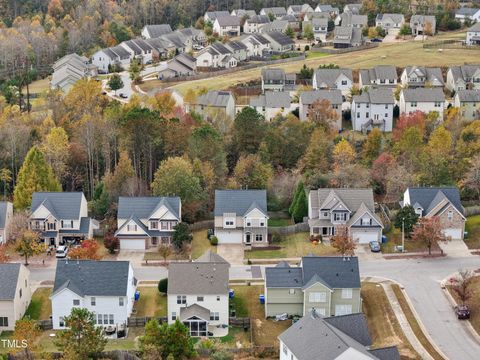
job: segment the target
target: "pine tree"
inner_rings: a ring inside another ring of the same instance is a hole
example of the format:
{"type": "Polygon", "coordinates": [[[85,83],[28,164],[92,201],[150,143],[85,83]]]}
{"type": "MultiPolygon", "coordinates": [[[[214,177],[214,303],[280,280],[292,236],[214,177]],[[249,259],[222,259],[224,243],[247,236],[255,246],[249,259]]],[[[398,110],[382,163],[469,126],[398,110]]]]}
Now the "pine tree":
{"type": "Polygon", "coordinates": [[[18,180],[14,192],[14,205],[16,209],[22,210],[31,205],[32,195],[34,192],[43,191],[61,191],[61,187],[54,175],[52,168],[47,163],[43,154],[37,146],[33,146],[28,152],[18,175],[18,180]]]}
{"type": "Polygon", "coordinates": [[[308,208],[307,199],[303,183],[304,182],[300,182],[297,187],[295,195],[296,199],[294,203],[292,203],[293,207],[291,213],[295,223],[302,222],[304,217],[308,215],[308,208]]]}

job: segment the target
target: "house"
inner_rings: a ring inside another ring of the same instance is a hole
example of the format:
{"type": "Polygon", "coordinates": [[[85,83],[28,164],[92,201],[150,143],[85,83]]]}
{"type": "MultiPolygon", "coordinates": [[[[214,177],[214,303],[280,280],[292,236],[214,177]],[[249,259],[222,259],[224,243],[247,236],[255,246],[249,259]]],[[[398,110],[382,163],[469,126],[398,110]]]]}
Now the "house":
{"type": "MultiPolygon", "coordinates": [[[[472,26],[467,30],[466,39],[466,44],[470,46],[479,45],[480,45],[480,22],[478,22],[472,26]]],[[[480,14],[480,10],[479,8],[479,12],[480,14]]]]}
{"type": "Polygon", "coordinates": [[[171,45],[176,53],[190,52],[193,48],[193,45],[195,41],[195,36],[196,35],[192,36],[188,33],[193,33],[200,37],[203,36],[204,38],[203,40],[205,43],[206,39],[205,35],[202,30],[202,32],[196,33],[192,31],[186,33],[185,30],[176,30],[176,31],[161,36],[160,38],[171,45]]]}
{"type": "Polygon", "coordinates": [[[119,197],[118,203],[117,220],[117,230],[114,235],[120,240],[120,249],[127,250],[144,250],[152,248],[158,248],[159,245],[170,245],[172,240],[175,226],[181,222],[181,201],[179,197],[119,197]]]}
{"type": "Polygon", "coordinates": [[[218,16],[215,20],[213,24],[213,31],[221,36],[239,36],[240,34],[241,18],[234,16],[229,15],[225,16],[218,16]]]}
{"type": "Polygon", "coordinates": [[[330,20],[330,17],[328,13],[322,12],[312,12],[314,13],[309,13],[305,14],[304,19],[304,23],[307,22],[307,23],[317,18],[321,19],[325,19],[330,20]]]}
{"type": "Polygon", "coordinates": [[[319,4],[315,9],[314,11],[317,12],[322,13],[326,13],[332,18],[337,17],[335,16],[339,15],[339,8],[337,7],[332,7],[331,5],[325,4],[326,5],[319,4]]]}
{"type": "Polygon", "coordinates": [[[212,44],[206,48],[202,49],[197,55],[196,59],[196,63],[197,67],[229,68],[238,66],[238,60],[233,55],[232,51],[223,44],[218,42],[212,44]]]}
{"type": "Polygon", "coordinates": [[[480,90],[459,90],[455,95],[454,106],[459,108],[463,119],[468,121],[480,119],[480,90]]]}
{"type": "Polygon", "coordinates": [[[367,26],[368,26],[368,19],[367,15],[361,15],[355,14],[349,11],[341,14],[336,18],[335,23],[336,26],[348,27],[359,28],[357,29],[362,29],[367,26]]]}
{"type": "Polygon", "coordinates": [[[262,114],[265,118],[265,120],[270,121],[275,118],[279,114],[286,116],[291,110],[291,100],[289,92],[283,91],[265,91],[264,94],[250,99],[250,107],[254,108],[258,113],[262,114]]]}
{"type": "Polygon", "coordinates": [[[95,77],[97,74],[97,69],[95,65],[89,63],[88,58],[73,53],[63,57],[55,62],[52,66],[53,72],[50,83],[51,89],[60,89],[66,94],[76,82],[81,79],[89,79],[95,77]]]}
{"type": "Polygon", "coordinates": [[[405,192],[403,198],[402,207],[409,205],[413,206],[415,211],[419,217],[424,217],[429,218],[434,216],[439,218],[442,229],[445,236],[449,237],[453,240],[463,240],[466,219],[464,209],[461,203],[459,189],[455,187],[409,187],[405,192]]]}
{"type": "Polygon", "coordinates": [[[289,26],[289,22],[290,21],[281,19],[276,19],[269,23],[264,25],[265,26],[261,27],[260,32],[263,33],[274,32],[285,33],[287,29],[289,26]]]}
{"type": "Polygon", "coordinates": [[[343,12],[350,12],[354,14],[359,14],[361,10],[362,6],[362,4],[360,3],[352,3],[350,4],[346,4],[343,9],[343,12]]]}
{"type": "Polygon", "coordinates": [[[137,280],[134,276],[133,269],[129,261],[106,261],[84,260],[57,260],[54,285],[50,298],[52,307],[52,321],[54,330],[64,329],[69,326],[65,322],[65,317],[69,316],[73,307],[84,308],[95,314],[96,325],[106,328],[113,327],[118,332],[126,329],[128,321],[133,309],[137,280]]]}
{"type": "Polygon", "coordinates": [[[226,48],[230,51],[233,57],[240,62],[242,61],[246,61],[248,58],[248,49],[246,45],[242,42],[238,40],[234,40],[228,42],[224,44],[226,48]]]}
{"type": "Polygon", "coordinates": [[[289,27],[295,31],[295,32],[299,32],[301,29],[301,24],[300,19],[293,15],[288,15],[288,14],[281,18],[281,21],[286,21],[287,23],[287,28],[289,27]]]}
{"type": "Polygon", "coordinates": [[[88,217],[88,207],[86,199],[83,192],[34,192],[32,196],[31,213],[29,219],[29,229],[39,232],[42,240],[46,246],[54,246],[63,245],[67,242],[78,242],[84,239],[91,239],[93,236],[93,230],[98,228],[98,224],[95,220],[88,217]]]}
{"type": "Polygon", "coordinates": [[[264,246],[268,245],[268,222],[266,190],[215,190],[214,227],[214,232],[219,244],[243,244],[248,247],[253,246],[264,246]]]}
{"type": "Polygon", "coordinates": [[[193,46],[194,45],[198,45],[203,46],[205,45],[207,41],[207,37],[204,31],[193,27],[189,27],[187,28],[179,29],[174,32],[179,33],[177,34],[182,35],[185,39],[189,39],[193,46]]]}
{"type": "Polygon", "coordinates": [[[314,11],[312,7],[308,4],[305,4],[301,5],[290,5],[287,9],[287,15],[292,15],[296,17],[296,18],[300,18],[303,15],[309,12],[313,12],[314,11]]]}
{"type": "Polygon", "coordinates": [[[283,69],[277,68],[263,68],[261,72],[262,92],[269,91],[289,91],[295,89],[296,78],[296,74],[294,73],[287,74],[283,69]]]}
{"type": "Polygon", "coordinates": [[[305,316],[314,308],[320,314],[327,317],[345,315],[362,312],[362,308],[360,292],[360,281],[358,261],[358,257],[343,257],[339,256],[323,257],[310,255],[302,257],[300,264],[296,267],[292,267],[286,262],[281,262],[276,267],[265,267],[265,314],[267,318],[286,313],[290,316],[305,316]]]}
{"type": "Polygon", "coordinates": [[[281,32],[277,32],[273,32],[263,33],[263,37],[267,39],[271,45],[271,49],[273,52],[282,53],[292,51],[295,47],[295,43],[292,39],[281,32]]]}
{"type": "Polygon", "coordinates": [[[399,109],[401,113],[408,114],[417,111],[421,111],[427,114],[434,111],[438,113],[439,117],[439,120],[443,120],[443,115],[445,108],[445,96],[443,90],[439,88],[408,88],[402,90],[400,94],[399,109]]]}
{"type": "Polygon", "coordinates": [[[270,17],[272,17],[276,19],[281,19],[283,16],[287,15],[286,9],[283,7],[271,7],[269,8],[262,8],[259,14],[262,15],[266,15],[270,17]]]}
{"type": "Polygon", "coordinates": [[[230,13],[227,11],[212,11],[208,12],[208,10],[204,15],[204,22],[206,23],[210,22],[213,25],[217,17],[224,16],[230,16],[230,13]]]}
{"type": "Polygon", "coordinates": [[[176,262],[169,265],[167,298],[168,314],[168,323],[172,325],[177,319],[188,327],[190,336],[197,337],[220,337],[228,335],[229,315],[229,263],[217,254],[208,251],[194,262],[176,262]]]}
{"type": "Polygon", "coordinates": [[[142,64],[152,63],[152,59],[153,53],[152,54],[153,48],[146,41],[141,38],[136,38],[138,39],[133,39],[122,42],[120,45],[121,46],[130,53],[131,57],[141,60],[142,64]]]}
{"type": "Polygon", "coordinates": [[[460,7],[455,13],[455,19],[456,19],[463,23],[467,20],[473,23],[474,22],[479,22],[480,20],[480,8],[479,8],[460,7]]]}
{"type": "Polygon", "coordinates": [[[245,20],[245,22],[243,28],[244,33],[257,33],[261,32],[262,28],[266,26],[266,25],[270,23],[270,18],[266,15],[255,15],[245,20]]]}
{"type": "Polygon", "coordinates": [[[325,42],[327,38],[328,32],[328,21],[330,21],[326,18],[314,18],[309,22],[303,22],[303,29],[305,29],[306,24],[311,24],[314,35],[314,39],[317,41],[325,42]]]}
{"type": "Polygon", "coordinates": [[[480,65],[461,65],[459,66],[451,66],[447,72],[446,88],[453,92],[456,92],[460,90],[472,89],[479,90],[480,88],[480,65]]]}
{"type": "Polygon", "coordinates": [[[158,79],[162,80],[164,79],[185,76],[191,76],[196,74],[196,59],[186,53],[182,53],[167,61],[167,67],[163,69],[158,72],[158,79]]]}
{"type": "Polygon", "coordinates": [[[391,89],[376,89],[372,88],[367,91],[363,91],[360,95],[353,96],[351,111],[352,128],[356,131],[366,132],[376,127],[377,128],[384,132],[391,132],[393,124],[393,113],[395,104],[395,100],[391,89]]]}
{"type": "MultiPolygon", "coordinates": [[[[177,52],[177,46],[171,41],[164,37],[167,35],[162,35],[161,37],[155,38],[146,39],[145,41],[152,47],[152,59],[156,61],[172,58],[170,57],[177,52]]],[[[179,50],[178,53],[182,53],[179,50]]]]}
{"type": "Polygon", "coordinates": [[[1,201],[0,204],[0,245],[7,243],[10,238],[10,228],[11,222],[13,215],[13,203],[6,201],[1,201]]]}
{"type": "Polygon", "coordinates": [[[205,94],[201,95],[197,98],[196,102],[193,106],[194,111],[198,113],[208,117],[214,115],[211,113],[221,114],[231,119],[235,118],[235,99],[230,91],[221,91],[211,90],[205,94]]]}
{"type": "Polygon", "coordinates": [[[381,241],[383,225],[381,221],[375,213],[373,194],[373,189],[339,188],[322,188],[317,190],[310,190],[308,198],[308,212],[310,231],[311,235],[321,236],[324,239],[328,239],[335,234],[337,226],[346,226],[352,239],[361,244],[367,244],[372,241],[381,241]]]}
{"type": "Polygon", "coordinates": [[[362,28],[340,26],[336,26],[334,30],[334,34],[333,43],[334,48],[342,48],[357,47],[363,45],[365,42],[364,38],[362,34],[362,28]]]}
{"type": "Polygon", "coordinates": [[[133,58],[130,52],[126,50],[123,46],[119,45],[116,46],[99,50],[93,54],[91,60],[93,65],[97,67],[98,73],[105,74],[110,72],[111,66],[119,66],[125,69],[129,66],[131,59],[133,58]]]}
{"type": "Polygon", "coordinates": [[[262,57],[267,54],[271,53],[271,46],[270,41],[266,39],[263,35],[255,33],[247,35],[242,36],[239,41],[241,41],[247,48],[247,54],[248,58],[255,57],[262,57]]]}
{"type": "Polygon", "coordinates": [[[369,334],[367,321],[364,314],[351,314],[325,318],[314,308],[302,318],[278,336],[280,360],[329,360],[342,359],[383,360],[400,360],[400,355],[396,346],[375,349],[371,349],[372,341],[369,334]]]}
{"type": "Polygon", "coordinates": [[[351,69],[329,69],[325,68],[316,70],[313,76],[312,83],[313,89],[336,89],[341,90],[343,95],[347,95],[353,85],[353,75],[351,69]]]}
{"type": "Polygon", "coordinates": [[[231,11],[230,15],[232,16],[236,16],[240,18],[251,18],[254,16],[256,16],[256,14],[255,10],[237,9],[235,9],[231,11]]]}
{"type": "Polygon", "coordinates": [[[0,268],[0,334],[4,331],[14,331],[16,321],[22,319],[31,301],[31,292],[29,279],[30,271],[23,264],[17,263],[1,263],[0,268]]]}
{"type": "Polygon", "coordinates": [[[342,128],[342,95],[341,91],[337,89],[333,90],[328,90],[323,89],[319,90],[309,91],[304,91],[300,94],[299,103],[299,116],[301,121],[305,121],[312,117],[311,110],[314,103],[325,100],[328,101],[332,109],[334,109],[337,115],[335,125],[338,130],[342,128]]]}
{"type": "Polygon", "coordinates": [[[445,84],[443,77],[442,70],[438,67],[411,66],[407,66],[403,71],[401,75],[401,82],[402,86],[407,87],[439,87],[443,88],[445,84]]]}
{"type": "Polygon", "coordinates": [[[157,38],[161,36],[172,32],[173,31],[170,25],[168,24],[156,24],[154,25],[145,25],[142,30],[141,34],[144,39],[157,38]]]}
{"type": "Polygon", "coordinates": [[[396,87],[398,81],[398,77],[397,72],[395,66],[387,65],[378,65],[371,69],[360,70],[359,75],[359,85],[361,88],[365,87],[374,86],[374,87],[381,86],[379,87],[385,86],[396,87]]]}
{"type": "Polygon", "coordinates": [[[382,14],[377,14],[375,22],[375,26],[383,29],[387,32],[389,32],[395,30],[400,30],[400,29],[405,23],[405,19],[403,14],[395,13],[386,13],[382,14]]]}
{"type": "Polygon", "coordinates": [[[433,36],[436,32],[436,20],[435,16],[429,15],[412,15],[410,22],[410,26],[413,36],[422,35],[426,35],[433,36]]]}

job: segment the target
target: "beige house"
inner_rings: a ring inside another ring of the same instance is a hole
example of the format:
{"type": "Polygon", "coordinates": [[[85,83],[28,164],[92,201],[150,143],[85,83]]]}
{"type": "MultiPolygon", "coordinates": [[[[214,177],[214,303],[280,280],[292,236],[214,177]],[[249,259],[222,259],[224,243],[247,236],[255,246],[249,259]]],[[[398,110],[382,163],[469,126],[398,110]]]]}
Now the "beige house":
{"type": "Polygon", "coordinates": [[[323,316],[337,316],[361,312],[360,281],[358,262],[358,257],[326,257],[309,256],[303,257],[298,267],[291,267],[287,262],[281,262],[275,267],[265,268],[265,317],[271,317],[282,314],[301,316],[308,314],[313,309],[323,316]]]}
{"type": "Polygon", "coordinates": [[[29,279],[30,272],[24,265],[17,263],[7,263],[5,264],[0,264],[0,333],[3,331],[10,331],[14,330],[15,324],[16,321],[22,318],[31,301],[31,293],[29,279]]]}
{"type": "Polygon", "coordinates": [[[455,94],[454,105],[455,107],[459,108],[463,119],[469,121],[473,120],[480,119],[480,90],[460,90],[455,94]]]}

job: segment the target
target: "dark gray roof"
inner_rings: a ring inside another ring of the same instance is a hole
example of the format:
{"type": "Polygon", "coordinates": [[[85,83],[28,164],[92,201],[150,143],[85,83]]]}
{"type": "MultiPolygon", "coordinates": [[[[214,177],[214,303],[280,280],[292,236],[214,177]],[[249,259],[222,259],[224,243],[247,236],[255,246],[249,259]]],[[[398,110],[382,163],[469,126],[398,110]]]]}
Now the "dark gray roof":
{"type": "Polygon", "coordinates": [[[225,259],[216,253],[210,250],[207,250],[205,253],[195,260],[195,262],[200,263],[198,262],[217,263],[228,263],[225,259]]]}
{"type": "Polygon", "coordinates": [[[155,211],[165,205],[175,216],[179,218],[181,205],[181,201],[179,197],[119,197],[118,204],[118,212],[117,217],[120,219],[127,219],[133,216],[140,219],[149,219],[150,217],[155,211]]]}
{"type": "Polygon", "coordinates": [[[471,80],[473,76],[476,72],[480,71],[480,64],[476,65],[471,65],[451,66],[450,68],[454,81],[458,81],[456,80],[461,79],[466,82],[472,81],[471,80]]]}
{"type": "Polygon", "coordinates": [[[303,286],[302,273],[302,269],[297,267],[292,267],[278,266],[274,267],[265,267],[265,278],[267,288],[273,287],[272,288],[278,287],[283,288],[300,288],[303,286]]]}
{"type": "Polygon", "coordinates": [[[0,264],[0,300],[14,300],[15,296],[21,264],[17,263],[6,263],[4,264],[0,264]]]}
{"type": "Polygon", "coordinates": [[[129,261],[104,261],[82,260],[58,260],[56,270],[54,286],[52,295],[66,288],[81,296],[89,295],[90,296],[126,296],[128,287],[129,261]]]}
{"type": "Polygon", "coordinates": [[[461,203],[459,190],[455,187],[409,187],[408,190],[410,200],[410,204],[413,205],[417,203],[423,208],[424,214],[428,214],[434,208],[444,199],[447,198],[458,211],[462,214],[464,214],[464,209],[461,203]]]}
{"type": "Polygon", "coordinates": [[[338,105],[342,104],[342,95],[340,90],[328,90],[320,89],[322,90],[305,91],[300,94],[300,98],[302,105],[309,105],[319,100],[327,100],[333,105],[338,105]]]}
{"type": "MultiPolygon", "coordinates": [[[[480,22],[475,23],[474,25],[467,29],[467,32],[479,32],[480,30],[480,22]]],[[[476,9],[479,10],[480,10],[480,9],[476,9]]]]}
{"type": "Polygon", "coordinates": [[[362,80],[362,85],[369,84],[376,80],[397,80],[398,76],[395,67],[390,65],[378,65],[371,69],[360,70],[360,76],[362,80]]]}
{"type": "Polygon", "coordinates": [[[206,12],[206,14],[209,18],[210,20],[214,21],[217,17],[222,16],[228,16],[231,14],[227,11],[212,11],[210,12],[206,12]]]}
{"type": "Polygon", "coordinates": [[[326,322],[340,330],[364,346],[370,346],[372,343],[372,341],[368,331],[368,327],[365,315],[362,313],[358,313],[356,314],[352,314],[325,318],[326,322]]]}
{"type": "Polygon", "coordinates": [[[241,18],[240,18],[236,16],[227,15],[223,15],[221,16],[217,16],[216,19],[218,22],[220,26],[240,26],[241,18]]]}
{"type": "Polygon", "coordinates": [[[358,261],[358,257],[347,257],[345,258],[340,256],[332,257],[326,257],[308,256],[302,258],[303,280],[305,284],[316,274],[334,289],[337,288],[360,288],[360,281],[358,261]]]}
{"type": "Polygon", "coordinates": [[[265,34],[264,34],[266,37],[271,39],[279,44],[283,46],[286,45],[293,45],[294,43],[294,41],[292,39],[281,32],[276,31],[272,31],[265,34]]]}
{"type": "Polygon", "coordinates": [[[376,357],[381,360],[400,360],[401,358],[397,347],[395,346],[390,346],[392,347],[388,347],[375,349],[368,350],[369,352],[370,353],[376,357]]]}
{"type": "Polygon", "coordinates": [[[142,53],[142,49],[132,40],[128,40],[123,42],[123,44],[124,44],[133,51],[136,55],[140,55],[142,53]]]}
{"type": "Polygon", "coordinates": [[[357,103],[385,104],[394,104],[395,102],[392,90],[390,88],[382,89],[378,89],[372,88],[367,91],[363,91],[362,94],[353,96],[353,100],[357,103]]]}
{"type": "Polygon", "coordinates": [[[284,70],[279,68],[263,68],[261,72],[261,76],[264,81],[284,81],[286,76],[284,70]]]}
{"type": "Polygon", "coordinates": [[[156,25],[146,25],[145,27],[149,34],[151,38],[154,38],[159,37],[165,34],[172,32],[172,27],[168,24],[158,24],[156,25]]]}
{"type": "Polygon", "coordinates": [[[284,16],[280,19],[283,20],[290,22],[298,22],[298,20],[294,15],[290,15],[288,14],[284,16]]]}
{"type": "Polygon", "coordinates": [[[252,206],[255,206],[265,214],[267,214],[267,199],[266,190],[215,190],[215,207],[214,212],[215,216],[221,216],[225,213],[235,213],[240,216],[245,214],[252,209],[252,206]]]}
{"type": "Polygon", "coordinates": [[[227,91],[220,91],[212,90],[202,95],[197,98],[197,103],[200,105],[216,107],[226,107],[229,101],[232,97],[231,92],[227,91]]]}
{"type": "Polygon", "coordinates": [[[44,205],[57,219],[68,219],[72,220],[80,217],[81,202],[83,197],[83,192],[33,192],[32,199],[31,212],[33,213],[40,205],[44,205]]]}
{"type": "Polygon", "coordinates": [[[231,54],[231,50],[230,50],[223,44],[218,42],[211,44],[211,47],[215,50],[220,54],[224,55],[231,54]]]}
{"type": "Polygon", "coordinates": [[[410,102],[414,101],[415,102],[442,102],[445,100],[445,96],[443,90],[439,88],[407,88],[402,90],[405,101],[410,102]]]}
{"type": "Polygon", "coordinates": [[[268,8],[264,8],[260,10],[265,13],[267,15],[271,13],[272,14],[276,16],[284,16],[282,15],[286,14],[286,9],[283,7],[272,7],[268,8]]]}
{"type": "Polygon", "coordinates": [[[431,15],[412,15],[410,22],[411,24],[416,23],[422,24],[422,25],[427,23],[428,22],[435,26],[436,22],[436,20],[435,16],[431,15]]]}
{"type": "Polygon", "coordinates": [[[277,108],[287,108],[291,105],[291,100],[289,92],[266,91],[264,95],[260,95],[256,97],[250,99],[250,106],[254,107],[277,108]]]}
{"type": "MultiPolygon", "coordinates": [[[[126,59],[130,57],[130,53],[122,46],[121,45],[117,45],[117,46],[109,48],[109,50],[115,54],[121,59],[126,59]]],[[[113,57],[112,59],[114,59],[113,57]]]]}
{"type": "Polygon", "coordinates": [[[137,38],[132,40],[142,51],[147,52],[151,50],[152,50],[152,46],[149,45],[146,41],[141,38],[137,38]]]}
{"type": "Polygon", "coordinates": [[[0,204],[0,229],[1,229],[5,228],[5,224],[7,215],[8,205],[9,203],[5,201],[1,201],[0,204]]]}
{"type": "Polygon", "coordinates": [[[250,34],[252,37],[260,43],[264,45],[268,45],[270,43],[263,35],[256,33],[252,34],[250,34]]]}
{"type": "Polygon", "coordinates": [[[317,69],[314,74],[315,79],[316,77],[317,84],[321,84],[325,83],[329,87],[334,87],[338,78],[342,74],[352,81],[353,81],[353,75],[351,69],[317,69]]]}
{"type": "Polygon", "coordinates": [[[361,15],[355,14],[351,12],[345,12],[341,14],[340,13],[341,22],[341,26],[344,27],[351,27],[355,26],[355,27],[359,26],[361,27],[366,26],[368,22],[368,18],[367,15],[361,15]]]}
{"type": "Polygon", "coordinates": [[[194,304],[189,306],[180,308],[180,321],[183,321],[192,317],[197,317],[208,321],[210,318],[210,310],[198,304],[194,304]]]}
{"type": "Polygon", "coordinates": [[[209,294],[213,295],[228,294],[229,288],[228,284],[229,278],[229,264],[217,262],[185,262],[181,263],[172,263],[169,265],[168,278],[168,294],[197,295],[205,295],[209,294]]]}
{"type": "Polygon", "coordinates": [[[417,74],[417,76],[422,77],[426,77],[426,81],[428,82],[432,82],[436,80],[443,84],[444,84],[443,76],[442,71],[439,67],[435,67],[413,66],[407,66],[405,69],[407,76],[409,76],[413,73],[417,74]]]}
{"type": "Polygon", "coordinates": [[[233,51],[240,50],[247,50],[247,46],[243,43],[241,41],[233,40],[235,41],[230,41],[225,44],[225,46],[233,51]]]}
{"type": "Polygon", "coordinates": [[[460,101],[463,102],[480,102],[480,90],[459,90],[456,95],[458,96],[460,101]]]}

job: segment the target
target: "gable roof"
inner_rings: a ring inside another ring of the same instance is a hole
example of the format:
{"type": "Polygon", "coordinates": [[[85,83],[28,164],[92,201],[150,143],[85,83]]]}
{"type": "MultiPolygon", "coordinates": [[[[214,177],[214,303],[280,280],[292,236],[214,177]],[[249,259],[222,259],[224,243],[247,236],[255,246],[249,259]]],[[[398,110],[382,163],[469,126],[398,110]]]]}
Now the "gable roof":
{"type": "Polygon", "coordinates": [[[278,16],[282,16],[286,14],[286,9],[283,7],[272,7],[268,8],[262,8],[261,11],[262,12],[267,15],[271,13],[273,15],[278,16]]]}
{"type": "Polygon", "coordinates": [[[476,13],[480,11],[480,8],[461,7],[460,7],[455,13],[457,15],[461,15],[472,16],[476,14],[476,13]]]}
{"type": "Polygon", "coordinates": [[[215,21],[217,21],[218,22],[220,26],[240,26],[241,18],[240,18],[236,16],[226,15],[220,15],[222,16],[217,16],[215,21]]]}
{"type": "Polygon", "coordinates": [[[215,263],[228,263],[224,258],[209,249],[203,254],[198,258],[194,261],[198,263],[200,262],[215,263]]]}
{"type": "Polygon", "coordinates": [[[205,14],[210,20],[215,21],[216,18],[220,16],[228,16],[231,14],[227,11],[212,11],[210,12],[206,12],[206,14],[205,14]]]}
{"type": "Polygon", "coordinates": [[[316,79],[317,85],[321,84],[325,84],[329,87],[334,87],[340,75],[343,75],[353,82],[353,75],[351,69],[316,69],[314,75],[316,79]]]}
{"type": "Polygon", "coordinates": [[[19,263],[5,263],[0,265],[0,300],[14,300],[16,295],[16,291],[21,264],[19,263]]]}
{"type": "Polygon", "coordinates": [[[447,199],[463,216],[464,214],[464,209],[461,203],[460,198],[460,193],[457,187],[410,187],[407,189],[409,196],[410,204],[418,204],[422,207],[424,216],[426,215],[436,207],[443,199],[447,199]]]}
{"type": "Polygon", "coordinates": [[[231,92],[227,91],[220,91],[212,90],[202,95],[197,98],[197,103],[200,105],[218,107],[227,107],[228,103],[233,96],[231,92]]]}
{"type": "Polygon", "coordinates": [[[368,22],[368,18],[367,15],[363,15],[355,14],[350,11],[348,11],[341,14],[340,13],[341,22],[341,26],[344,27],[355,27],[359,26],[361,27],[366,26],[368,22]]]}
{"type": "MultiPolygon", "coordinates": [[[[479,32],[480,30],[480,22],[475,23],[474,25],[467,29],[467,32],[479,32]]],[[[480,9],[476,9],[479,10],[480,12],[480,9]]]]}
{"type": "Polygon", "coordinates": [[[341,105],[343,101],[341,91],[336,89],[334,90],[318,89],[320,90],[305,91],[300,94],[300,100],[303,105],[310,105],[317,101],[325,100],[329,101],[331,105],[341,105]]]}
{"type": "Polygon", "coordinates": [[[370,353],[376,357],[381,360],[400,360],[401,358],[397,347],[395,346],[392,346],[388,347],[368,350],[370,353]]]}
{"type": "Polygon", "coordinates": [[[32,196],[31,213],[35,212],[41,205],[45,206],[57,219],[76,219],[80,217],[81,202],[84,197],[83,192],[34,192],[32,196]]]}
{"type": "Polygon", "coordinates": [[[289,37],[281,32],[276,31],[272,31],[264,34],[263,35],[269,39],[277,43],[282,46],[289,45],[294,45],[294,41],[289,37]]]}
{"type": "Polygon", "coordinates": [[[189,306],[183,307],[180,308],[180,312],[179,316],[181,322],[192,317],[198,317],[204,320],[209,320],[210,318],[210,310],[196,303],[189,306]]]}
{"type": "Polygon", "coordinates": [[[477,65],[467,65],[455,66],[451,66],[449,70],[451,73],[453,77],[454,81],[462,80],[466,82],[471,81],[472,78],[474,74],[480,70],[480,64],[475,64],[477,65]]]}
{"type": "Polygon", "coordinates": [[[348,288],[360,288],[360,279],[358,261],[358,257],[347,257],[335,256],[329,257],[311,256],[302,257],[301,265],[303,274],[303,283],[306,284],[310,279],[316,275],[322,279],[331,289],[348,288]]]}
{"type": "Polygon", "coordinates": [[[332,5],[326,4],[319,4],[316,8],[315,10],[321,12],[339,12],[339,8],[337,7],[332,7],[332,5]]]}
{"type": "Polygon", "coordinates": [[[269,19],[268,15],[255,15],[245,21],[252,24],[256,23],[257,24],[263,24],[270,23],[270,19],[269,19]]]}
{"type": "Polygon", "coordinates": [[[261,73],[261,77],[263,81],[284,81],[286,76],[285,72],[283,69],[279,68],[262,68],[261,73]]]}
{"type": "Polygon", "coordinates": [[[402,90],[403,98],[404,96],[405,101],[410,102],[445,102],[445,96],[443,90],[439,88],[407,88],[402,90]]]}
{"type": "Polygon", "coordinates": [[[428,22],[435,26],[436,22],[436,20],[435,16],[429,15],[412,15],[411,19],[410,20],[410,24],[412,24],[417,23],[423,25],[427,23],[428,22]]]}
{"type": "Polygon", "coordinates": [[[65,288],[70,290],[82,297],[86,295],[93,296],[127,296],[128,280],[130,265],[129,261],[105,261],[83,260],[58,260],[56,269],[54,287],[52,292],[52,296],[65,288]]]}
{"type": "Polygon", "coordinates": [[[392,90],[389,88],[381,88],[377,89],[375,88],[371,88],[367,91],[363,91],[360,95],[354,95],[352,100],[356,103],[361,103],[382,104],[394,104],[395,101],[392,90]]]}
{"type": "Polygon", "coordinates": [[[267,199],[266,190],[215,190],[215,203],[214,216],[223,216],[224,213],[235,213],[240,216],[247,214],[251,209],[253,204],[267,216],[267,199]]]}
{"type": "Polygon", "coordinates": [[[168,294],[198,295],[207,294],[217,295],[224,294],[228,294],[229,288],[228,282],[229,280],[229,269],[230,265],[226,262],[196,262],[172,263],[169,265],[168,278],[168,294]]]}
{"type": "Polygon", "coordinates": [[[456,94],[461,102],[480,102],[480,90],[459,90],[456,94]]]}
{"type": "Polygon", "coordinates": [[[276,92],[270,91],[266,91],[265,94],[254,97],[250,99],[250,106],[254,107],[277,108],[286,108],[290,107],[291,101],[289,92],[279,91],[280,92],[274,91],[276,92]]]}
{"type": "Polygon", "coordinates": [[[162,206],[165,206],[172,214],[178,218],[180,218],[181,201],[179,197],[124,197],[120,196],[118,202],[118,208],[117,217],[120,219],[127,219],[133,216],[139,219],[149,219],[154,212],[162,206]]]}
{"type": "Polygon", "coordinates": [[[357,211],[363,203],[373,214],[374,208],[373,190],[370,188],[362,189],[364,188],[320,188],[319,190],[310,190],[309,197],[310,205],[313,211],[313,213],[318,215],[318,210],[329,205],[330,202],[336,203],[339,201],[343,202],[348,209],[353,213],[357,211]]]}
{"type": "Polygon", "coordinates": [[[238,9],[234,9],[236,10],[232,10],[231,15],[236,16],[241,18],[245,16],[247,16],[250,18],[252,18],[254,16],[256,16],[256,11],[254,10],[238,9]]]}
{"type": "Polygon", "coordinates": [[[168,33],[172,32],[172,27],[168,24],[157,24],[155,25],[147,25],[145,26],[145,30],[147,31],[151,38],[156,38],[168,33]]]}
{"type": "Polygon", "coordinates": [[[362,84],[368,84],[376,80],[395,80],[398,78],[395,66],[387,65],[378,65],[371,69],[360,70],[360,76],[362,80],[362,84]]]}
{"type": "Polygon", "coordinates": [[[404,22],[404,15],[399,13],[387,13],[383,14],[377,14],[376,21],[384,21],[390,18],[394,23],[400,23],[404,22]]]}
{"type": "Polygon", "coordinates": [[[442,71],[439,67],[435,67],[413,66],[407,66],[404,71],[405,71],[408,77],[410,77],[414,72],[417,76],[421,77],[425,77],[427,82],[439,81],[442,84],[444,84],[443,76],[442,71]]]}

